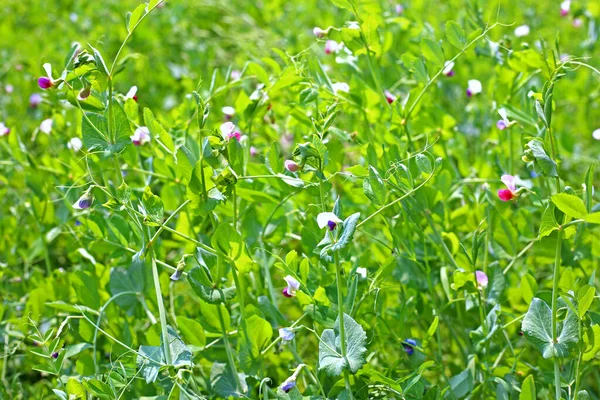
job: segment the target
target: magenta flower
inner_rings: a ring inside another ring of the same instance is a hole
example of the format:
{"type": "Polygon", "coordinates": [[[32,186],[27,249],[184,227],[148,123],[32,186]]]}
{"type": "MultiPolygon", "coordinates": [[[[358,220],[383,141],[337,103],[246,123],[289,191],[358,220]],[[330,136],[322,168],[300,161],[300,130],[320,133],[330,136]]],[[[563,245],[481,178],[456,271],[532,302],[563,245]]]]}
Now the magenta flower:
{"type": "Polygon", "coordinates": [[[38,84],[41,89],[45,90],[53,87],[54,85],[52,78],[43,76],[39,78],[38,79],[38,84]]]}
{"type": "Polygon", "coordinates": [[[282,294],[286,297],[290,298],[296,296],[296,293],[300,286],[300,282],[290,275],[287,275],[284,279],[288,285],[282,290],[282,294]]]}
{"type": "Polygon", "coordinates": [[[257,149],[253,146],[251,146],[249,150],[250,156],[252,157],[256,157],[258,154],[258,149],[257,149]]]}
{"type": "Polygon", "coordinates": [[[564,0],[560,5],[560,15],[564,17],[567,16],[570,10],[571,2],[571,0],[564,0]]]}
{"type": "Polygon", "coordinates": [[[228,140],[234,138],[239,142],[241,138],[241,134],[240,132],[235,130],[235,126],[236,125],[231,122],[224,122],[220,127],[220,131],[222,135],[222,136],[228,140]]]}
{"type": "Polygon", "coordinates": [[[498,196],[501,200],[506,202],[518,197],[516,190],[516,183],[517,177],[510,175],[501,175],[501,181],[506,185],[507,189],[502,189],[498,190],[498,196]]]}
{"type": "Polygon", "coordinates": [[[487,276],[483,271],[477,270],[475,273],[478,286],[483,288],[487,287],[489,281],[487,276]]]}
{"type": "Polygon", "coordinates": [[[397,98],[394,94],[387,90],[384,92],[386,100],[389,103],[387,104],[392,104],[397,98]]]}
{"type": "Polygon", "coordinates": [[[294,173],[298,171],[299,170],[299,166],[295,161],[291,160],[286,160],[284,163],[285,168],[289,171],[294,173]]]}

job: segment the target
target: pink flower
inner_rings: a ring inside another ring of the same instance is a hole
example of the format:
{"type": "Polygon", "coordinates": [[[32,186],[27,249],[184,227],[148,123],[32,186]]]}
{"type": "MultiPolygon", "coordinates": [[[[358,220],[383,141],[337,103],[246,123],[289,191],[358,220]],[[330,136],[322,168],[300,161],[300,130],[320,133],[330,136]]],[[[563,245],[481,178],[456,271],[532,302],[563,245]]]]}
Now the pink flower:
{"type": "Polygon", "coordinates": [[[574,20],[573,18],[572,26],[575,28],[580,28],[583,24],[583,20],[580,18],[575,18],[574,20]]]}
{"type": "Polygon", "coordinates": [[[483,271],[477,270],[475,273],[478,286],[483,288],[487,287],[489,281],[487,276],[483,271]]]}
{"type": "Polygon", "coordinates": [[[404,8],[403,5],[399,4],[396,4],[395,8],[396,14],[400,15],[404,12],[404,8]]]}
{"type": "Polygon", "coordinates": [[[36,93],[35,93],[31,95],[29,99],[29,104],[31,108],[37,108],[42,102],[42,97],[40,94],[36,93]]]}
{"type": "Polygon", "coordinates": [[[235,126],[236,125],[231,122],[224,122],[220,127],[220,131],[222,135],[222,136],[228,140],[234,138],[239,142],[241,138],[241,134],[240,132],[235,130],[235,126]]]}
{"type": "Polygon", "coordinates": [[[251,146],[249,150],[250,156],[253,157],[257,156],[258,154],[258,150],[253,146],[251,146]]]}
{"type": "Polygon", "coordinates": [[[501,181],[506,185],[507,189],[502,189],[498,190],[498,195],[501,200],[507,202],[519,196],[516,192],[516,183],[517,177],[510,175],[501,175],[501,181]]]}
{"type": "Polygon", "coordinates": [[[564,17],[567,16],[570,10],[571,0],[564,0],[560,5],[560,15],[564,17]]]}
{"type": "Polygon", "coordinates": [[[387,90],[384,92],[386,100],[389,103],[387,104],[392,104],[397,98],[394,94],[387,90]]]}
{"type": "Polygon", "coordinates": [[[230,76],[231,80],[234,81],[239,80],[241,77],[241,72],[238,70],[232,70],[230,76]]]}
{"type": "Polygon", "coordinates": [[[299,169],[299,167],[297,163],[292,160],[286,160],[284,163],[285,168],[289,171],[294,173],[298,171],[299,169]]]}
{"type": "Polygon", "coordinates": [[[296,295],[297,290],[299,289],[300,285],[299,281],[290,275],[287,275],[284,279],[288,285],[282,290],[282,294],[286,297],[290,298],[291,297],[295,297],[296,295]]]}
{"type": "Polygon", "coordinates": [[[54,85],[52,78],[44,76],[43,76],[39,78],[38,79],[38,84],[41,89],[45,90],[53,87],[54,85]]]}
{"type": "Polygon", "coordinates": [[[1,137],[9,135],[10,131],[10,129],[3,123],[5,122],[0,122],[0,137],[1,137]]]}
{"type": "Polygon", "coordinates": [[[338,52],[341,47],[342,46],[335,41],[333,40],[327,40],[325,44],[325,49],[324,47],[325,54],[330,54],[338,52]]]}
{"type": "Polygon", "coordinates": [[[327,31],[322,29],[318,27],[314,27],[313,30],[313,34],[318,38],[323,38],[327,33],[327,31]]]}
{"type": "Polygon", "coordinates": [[[143,145],[146,143],[150,142],[151,138],[149,129],[145,126],[140,126],[135,130],[133,135],[129,136],[131,140],[134,145],[139,146],[143,145]]]}

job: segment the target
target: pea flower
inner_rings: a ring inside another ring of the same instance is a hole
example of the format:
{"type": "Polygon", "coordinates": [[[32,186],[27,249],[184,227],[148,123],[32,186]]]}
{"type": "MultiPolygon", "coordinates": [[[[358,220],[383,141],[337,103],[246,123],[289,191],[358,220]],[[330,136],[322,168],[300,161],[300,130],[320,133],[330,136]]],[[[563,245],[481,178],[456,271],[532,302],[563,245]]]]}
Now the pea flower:
{"type": "Polygon", "coordinates": [[[5,122],[0,122],[0,137],[1,137],[9,135],[10,131],[10,129],[3,123],[5,122]]]}
{"type": "Polygon", "coordinates": [[[73,205],[73,208],[76,209],[80,210],[82,209],[86,209],[90,207],[93,201],[93,197],[90,191],[91,190],[87,190],[73,205]]]}
{"type": "Polygon", "coordinates": [[[570,10],[571,2],[571,0],[564,0],[560,5],[560,15],[564,17],[567,16],[570,10]]]}
{"type": "Polygon", "coordinates": [[[290,342],[294,339],[295,335],[294,331],[292,329],[286,328],[280,328],[279,331],[279,336],[281,339],[283,344],[290,342]]]}
{"type": "Polygon", "coordinates": [[[149,129],[145,126],[140,126],[134,131],[133,135],[129,136],[132,142],[135,146],[140,146],[150,142],[151,138],[149,129]]]}
{"type": "Polygon", "coordinates": [[[335,95],[336,94],[337,95],[339,91],[343,92],[348,93],[350,89],[349,85],[347,83],[343,82],[332,83],[332,89],[335,95]]]}
{"type": "Polygon", "coordinates": [[[136,94],[138,89],[137,86],[132,86],[129,90],[125,96],[125,99],[132,99],[137,102],[138,100],[138,98],[136,94]]]}
{"type": "Polygon", "coordinates": [[[503,130],[509,128],[513,125],[516,124],[516,121],[511,121],[508,119],[506,109],[502,108],[501,107],[498,111],[499,115],[503,118],[499,120],[498,120],[496,124],[496,126],[499,130],[503,130]]]}
{"type": "Polygon", "coordinates": [[[238,70],[232,70],[230,74],[230,77],[232,81],[235,81],[240,79],[241,77],[241,72],[238,70]]]}
{"type": "Polygon", "coordinates": [[[442,72],[445,76],[449,77],[453,77],[455,74],[455,72],[453,70],[454,66],[455,66],[454,62],[450,61],[446,61],[444,64],[444,68],[442,72]]]}
{"type": "Polygon", "coordinates": [[[384,92],[386,100],[389,103],[387,104],[392,104],[397,98],[394,94],[387,90],[384,92]]]}
{"type": "Polygon", "coordinates": [[[530,29],[528,25],[520,25],[522,26],[518,26],[514,31],[515,36],[518,37],[523,37],[529,35],[530,31],[530,29]]]}
{"type": "Polygon", "coordinates": [[[573,18],[572,26],[575,28],[580,28],[583,24],[583,20],[580,18],[575,18],[574,20],[573,18]]]}
{"type": "Polygon", "coordinates": [[[282,290],[282,294],[286,297],[290,298],[291,297],[295,297],[296,295],[296,291],[299,289],[300,285],[299,281],[290,275],[287,275],[284,279],[288,285],[282,290]]]}
{"type": "Polygon", "coordinates": [[[404,11],[404,6],[401,4],[396,4],[395,9],[396,14],[401,15],[404,11]]]}
{"type": "Polygon", "coordinates": [[[315,37],[319,38],[323,38],[327,34],[327,30],[324,30],[318,27],[314,27],[313,29],[313,33],[315,37]]]}
{"type": "MultiPolygon", "coordinates": [[[[600,140],[600,128],[593,130],[592,137],[596,140],[600,140]]],[[[1,129],[0,132],[1,134],[1,129]]]]}
{"type": "Polygon", "coordinates": [[[35,93],[31,95],[29,99],[29,104],[31,108],[37,108],[42,102],[42,97],[40,94],[36,93],[35,93]]]}
{"type": "Polygon", "coordinates": [[[57,359],[59,354],[57,353],[59,352],[54,352],[51,354],[52,358],[57,359]]]}
{"type": "Polygon", "coordinates": [[[183,274],[185,267],[185,261],[181,262],[179,262],[177,266],[176,271],[170,276],[170,280],[173,281],[178,281],[183,274]]]}
{"type": "Polygon", "coordinates": [[[38,78],[38,85],[41,89],[45,90],[51,88],[55,86],[55,82],[52,78],[51,64],[47,63],[46,62],[43,66],[43,67],[46,72],[47,76],[42,76],[38,78]]]}
{"type": "Polygon", "coordinates": [[[5,89],[6,93],[10,94],[13,93],[14,89],[14,86],[10,84],[7,84],[5,87],[5,89]]]}
{"type": "Polygon", "coordinates": [[[77,98],[79,101],[83,101],[87,99],[90,95],[91,93],[91,86],[87,86],[83,88],[78,92],[77,98]]]}
{"type": "Polygon", "coordinates": [[[468,86],[466,92],[467,97],[472,97],[472,96],[482,92],[482,85],[480,81],[478,80],[473,79],[468,81],[468,86]]]}
{"type": "Polygon", "coordinates": [[[479,270],[478,269],[475,273],[478,286],[482,288],[486,288],[488,284],[489,281],[487,276],[483,271],[479,270]]]}
{"type": "Polygon", "coordinates": [[[235,125],[231,122],[224,122],[220,127],[220,131],[223,136],[228,140],[234,138],[238,141],[239,141],[241,137],[241,133],[240,132],[235,130],[235,125]]]}
{"type": "Polygon", "coordinates": [[[320,229],[322,229],[327,226],[330,231],[332,231],[336,228],[337,224],[344,223],[341,219],[337,217],[337,215],[331,212],[323,212],[317,215],[317,222],[320,229]]]}
{"type": "Polygon", "coordinates": [[[78,152],[82,149],[83,145],[82,140],[78,137],[72,137],[67,144],[67,148],[74,151],[74,152],[78,152]]]}
{"type": "Polygon", "coordinates": [[[53,125],[53,120],[49,118],[50,119],[46,119],[41,122],[39,128],[42,132],[48,135],[51,133],[53,125]]]}
{"type": "Polygon", "coordinates": [[[295,161],[291,160],[286,160],[284,163],[285,168],[289,171],[294,173],[298,171],[299,170],[299,166],[295,161]]]}
{"type": "Polygon", "coordinates": [[[410,356],[414,354],[414,346],[418,345],[417,344],[415,340],[410,338],[401,343],[406,353],[410,356]]]}
{"type": "Polygon", "coordinates": [[[356,270],[356,272],[360,278],[361,279],[363,280],[367,278],[367,272],[368,274],[367,268],[362,267],[358,267],[356,270]]]}
{"type": "Polygon", "coordinates": [[[333,40],[327,40],[325,44],[324,50],[325,54],[329,54],[336,53],[342,48],[342,44],[339,43],[333,40]]]}
{"type": "Polygon", "coordinates": [[[226,119],[228,120],[232,118],[235,114],[235,109],[232,107],[230,106],[226,106],[222,108],[222,111],[225,116],[226,119]]]}
{"type": "Polygon", "coordinates": [[[256,147],[252,146],[251,146],[249,150],[250,156],[252,157],[256,157],[258,154],[258,149],[256,147]]]}
{"type": "Polygon", "coordinates": [[[517,177],[510,175],[501,175],[501,181],[506,185],[507,189],[502,189],[498,190],[498,196],[501,200],[506,202],[518,197],[516,190],[516,183],[517,177]]]}
{"type": "Polygon", "coordinates": [[[283,382],[280,387],[281,390],[287,393],[293,389],[296,385],[296,381],[299,374],[302,369],[302,368],[306,366],[305,364],[299,364],[294,373],[283,382]]]}

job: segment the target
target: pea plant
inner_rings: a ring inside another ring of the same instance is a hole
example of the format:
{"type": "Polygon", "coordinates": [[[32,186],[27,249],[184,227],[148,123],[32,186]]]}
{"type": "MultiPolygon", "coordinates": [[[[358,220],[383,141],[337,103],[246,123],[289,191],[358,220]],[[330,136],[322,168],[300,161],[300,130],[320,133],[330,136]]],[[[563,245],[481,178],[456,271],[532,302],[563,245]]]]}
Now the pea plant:
{"type": "MultiPolygon", "coordinates": [[[[520,399],[599,399],[600,316],[596,291],[596,271],[600,257],[600,206],[594,190],[600,135],[597,54],[599,6],[590,1],[546,5],[523,1],[523,9],[476,1],[454,1],[466,9],[451,18],[444,12],[431,16],[432,3],[420,1],[404,4],[351,0],[250,4],[240,1],[238,15],[222,4],[151,1],[133,6],[122,21],[124,2],[109,2],[103,15],[92,3],[84,8],[101,25],[79,22],[82,15],[70,13],[75,38],[85,29],[88,43],[56,41],[51,56],[30,54],[35,73],[23,72],[23,59],[7,50],[7,66],[0,68],[0,223],[0,355],[0,398],[119,399],[520,399]]],[[[9,1],[7,23],[17,38],[19,5],[9,1]]],[[[18,41],[0,46],[19,50],[27,45],[18,41]]]]}

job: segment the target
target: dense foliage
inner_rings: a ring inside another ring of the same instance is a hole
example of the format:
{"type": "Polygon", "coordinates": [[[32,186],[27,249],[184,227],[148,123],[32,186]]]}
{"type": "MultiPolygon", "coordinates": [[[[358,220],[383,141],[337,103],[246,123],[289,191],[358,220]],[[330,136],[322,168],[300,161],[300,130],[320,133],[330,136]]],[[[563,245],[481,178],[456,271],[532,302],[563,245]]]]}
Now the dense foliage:
{"type": "Polygon", "coordinates": [[[400,4],[374,0],[232,1],[33,1],[3,0],[0,4],[0,399],[202,399],[206,398],[299,399],[599,399],[600,310],[596,294],[596,271],[600,257],[600,209],[594,165],[600,153],[599,2],[590,0],[566,2],[455,0],[440,2],[413,0],[400,4]]]}

